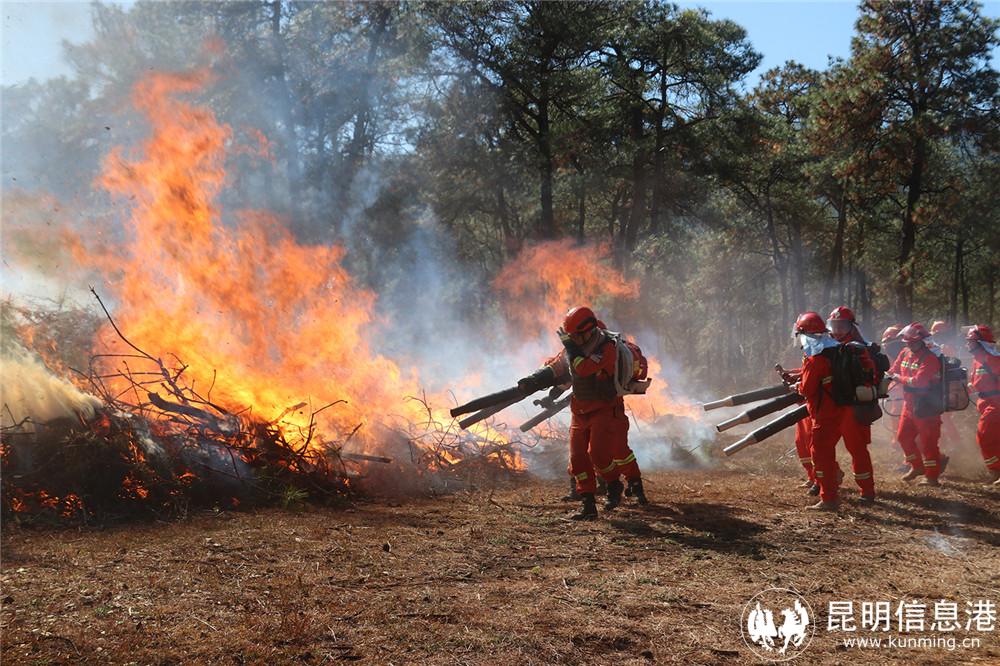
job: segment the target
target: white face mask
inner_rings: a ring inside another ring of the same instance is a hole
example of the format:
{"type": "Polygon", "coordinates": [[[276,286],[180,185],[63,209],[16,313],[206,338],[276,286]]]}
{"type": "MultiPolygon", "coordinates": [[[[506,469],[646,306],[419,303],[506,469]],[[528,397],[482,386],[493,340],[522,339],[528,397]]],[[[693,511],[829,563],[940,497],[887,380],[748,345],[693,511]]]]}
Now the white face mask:
{"type": "Polygon", "coordinates": [[[814,356],[821,353],[825,349],[838,346],[839,343],[831,338],[828,333],[810,334],[801,333],[796,336],[798,344],[802,349],[806,356],[814,356]]]}
{"type": "Polygon", "coordinates": [[[977,341],[982,348],[984,350],[990,355],[995,357],[1000,356],[1000,351],[998,351],[996,347],[996,343],[992,343],[980,340],[981,341],[977,341]]]}

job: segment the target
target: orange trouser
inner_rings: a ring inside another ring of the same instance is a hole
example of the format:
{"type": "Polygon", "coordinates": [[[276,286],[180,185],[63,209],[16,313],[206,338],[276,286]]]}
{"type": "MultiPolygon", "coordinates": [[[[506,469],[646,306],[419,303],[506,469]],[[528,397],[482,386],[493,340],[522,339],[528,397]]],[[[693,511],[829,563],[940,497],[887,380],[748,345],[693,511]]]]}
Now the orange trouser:
{"type": "Polygon", "coordinates": [[[987,468],[994,471],[1000,471],[1000,399],[993,398],[989,399],[981,399],[977,404],[980,414],[977,430],[977,441],[987,468]]]}
{"type": "Polygon", "coordinates": [[[816,479],[820,487],[820,496],[823,501],[836,501],[838,493],[839,479],[839,468],[836,461],[836,446],[841,437],[840,424],[841,420],[839,410],[836,414],[837,418],[820,421],[812,420],[811,451],[816,479]]]}
{"type": "Polygon", "coordinates": [[[570,430],[570,461],[569,472],[576,480],[578,493],[593,493],[596,489],[595,469],[607,482],[618,480],[623,474],[628,479],[638,479],[641,475],[635,456],[628,445],[627,437],[629,422],[622,403],[618,401],[602,408],[582,414],[573,413],[570,430]]]}
{"type": "Polygon", "coordinates": [[[915,470],[922,473],[929,479],[938,478],[940,453],[938,446],[940,436],[941,422],[940,415],[926,418],[916,418],[910,409],[905,406],[900,419],[897,435],[897,440],[900,444],[905,456],[904,460],[915,470]]]}
{"type": "Polygon", "coordinates": [[[816,479],[810,443],[812,424],[811,418],[807,417],[797,422],[795,428],[795,445],[799,460],[806,472],[809,481],[816,484],[816,479]]]}
{"type": "Polygon", "coordinates": [[[845,445],[852,459],[852,468],[855,480],[860,489],[862,495],[874,495],[873,467],[868,447],[871,442],[871,426],[859,423],[851,407],[844,407],[841,425],[841,430],[845,445]]]}

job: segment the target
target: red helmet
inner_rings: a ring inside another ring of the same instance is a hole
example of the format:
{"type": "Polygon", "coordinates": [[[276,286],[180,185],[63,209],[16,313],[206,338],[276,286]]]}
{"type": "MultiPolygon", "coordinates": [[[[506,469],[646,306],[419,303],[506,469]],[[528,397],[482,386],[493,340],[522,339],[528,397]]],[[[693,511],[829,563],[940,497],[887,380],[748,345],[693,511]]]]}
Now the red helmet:
{"type": "Polygon", "coordinates": [[[853,312],[845,306],[839,306],[832,311],[827,321],[827,325],[834,338],[841,342],[845,342],[853,336],[855,325],[855,316],[853,312]]]}
{"type": "Polygon", "coordinates": [[[902,329],[900,334],[904,342],[908,343],[917,342],[930,337],[930,334],[921,323],[915,322],[902,329]]]}
{"type": "Polygon", "coordinates": [[[970,328],[966,335],[966,340],[973,341],[981,341],[995,343],[996,341],[993,333],[990,327],[985,325],[977,325],[970,328]]]}
{"type": "Polygon", "coordinates": [[[564,319],[563,326],[564,331],[570,334],[581,334],[589,331],[598,325],[598,320],[595,314],[589,307],[584,306],[582,307],[576,307],[567,312],[564,319]]]}
{"type": "Polygon", "coordinates": [[[930,330],[930,335],[936,335],[939,333],[946,332],[949,328],[947,323],[941,320],[937,320],[932,323],[930,330]]]}
{"type": "Polygon", "coordinates": [[[881,337],[881,342],[884,343],[891,340],[898,338],[901,331],[901,327],[897,325],[892,325],[886,328],[881,337]]]}
{"type": "Polygon", "coordinates": [[[799,315],[795,323],[794,334],[802,333],[811,334],[823,333],[827,331],[827,327],[819,314],[815,312],[807,312],[799,315]]]}
{"type": "Polygon", "coordinates": [[[829,314],[828,321],[846,320],[852,323],[856,323],[856,317],[852,310],[845,306],[838,306],[829,314]]]}

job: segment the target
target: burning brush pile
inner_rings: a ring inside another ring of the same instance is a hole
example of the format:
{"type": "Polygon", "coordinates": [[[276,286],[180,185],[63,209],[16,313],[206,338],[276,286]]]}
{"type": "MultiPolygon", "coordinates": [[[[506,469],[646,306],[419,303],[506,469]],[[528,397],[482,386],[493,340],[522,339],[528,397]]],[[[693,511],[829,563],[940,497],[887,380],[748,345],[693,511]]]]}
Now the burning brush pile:
{"type": "Polygon", "coordinates": [[[2,462],[2,505],[4,516],[41,517],[83,521],[145,514],[164,518],[182,516],[192,507],[233,508],[250,504],[295,504],[305,501],[338,502],[369,478],[408,477],[421,489],[474,484],[503,471],[512,475],[522,469],[519,448],[533,443],[492,436],[462,431],[453,422],[437,420],[425,397],[413,398],[425,416],[402,427],[378,424],[381,440],[394,448],[397,458],[346,451],[364,424],[359,423],[340,439],[332,439],[318,426],[324,413],[347,404],[340,399],[318,407],[302,402],[288,407],[272,419],[253,414],[251,407],[236,410],[213,401],[213,384],[199,388],[196,380],[188,381],[188,366],[175,355],[165,362],[130,342],[105,309],[108,324],[130,352],[89,355],[84,371],[51,354],[47,363],[65,368],[76,376],[73,383],[61,378],[25,347],[32,343],[54,349],[53,333],[69,334],[72,323],[84,329],[94,322],[84,310],[26,309],[4,302],[4,416],[0,434],[2,462]]]}
{"type": "MultiPolygon", "coordinates": [[[[369,347],[375,296],[355,283],[342,264],[343,248],[334,245],[300,245],[281,220],[264,211],[222,212],[216,200],[227,179],[223,163],[237,138],[207,109],[184,100],[211,82],[211,72],[198,72],[152,75],[135,86],[133,101],[151,129],[150,137],[133,151],[117,148],[108,155],[98,184],[121,217],[63,225],[55,240],[9,215],[4,224],[15,248],[46,243],[64,277],[98,281],[109,308],[92,289],[104,315],[78,310],[34,308],[4,304],[2,484],[4,514],[48,514],[74,519],[142,512],[168,516],[182,515],[191,505],[237,506],[249,502],[292,502],[341,498],[363,480],[377,480],[377,490],[405,490],[475,482],[477,475],[522,471],[518,441],[484,424],[469,432],[460,430],[442,408],[449,396],[425,396],[415,370],[406,370],[369,347]]],[[[28,266],[37,258],[7,256],[28,266]]],[[[22,217],[38,219],[36,209],[22,217]]],[[[267,157],[266,143],[256,150],[267,157]]]]}

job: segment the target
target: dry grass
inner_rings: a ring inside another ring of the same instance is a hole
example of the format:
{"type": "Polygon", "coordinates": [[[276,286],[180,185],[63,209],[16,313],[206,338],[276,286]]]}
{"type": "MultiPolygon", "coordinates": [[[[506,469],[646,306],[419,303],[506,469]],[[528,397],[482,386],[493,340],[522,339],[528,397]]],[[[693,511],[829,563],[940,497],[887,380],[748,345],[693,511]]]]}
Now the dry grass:
{"type": "MultiPolygon", "coordinates": [[[[869,510],[848,503],[839,515],[807,515],[793,466],[772,472],[704,471],[663,472],[647,476],[655,506],[642,510],[630,505],[591,525],[568,522],[562,481],[531,481],[505,488],[406,501],[374,500],[346,509],[203,513],[182,522],[129,525],[106,530],[44,531],[7,527],[3,536],[3,663],[231,663],[322,663],[326,662],[482,664],[565,663],[753,663],[738,633],[744,601],[768,585],[802,590],[814,608],[824,609],[829,600],[1000,600],[1000,521],[996,513],[999,493],[969,479],[954,479],[941,489],[923,489],[888,480],[881,484],[884,502],[869,510]]],[[[823,628],[799,663],[1000,663],[1000,630],[982,635],[985,646],[973,652],[921,651],[843,652],[823,628]]]]}

